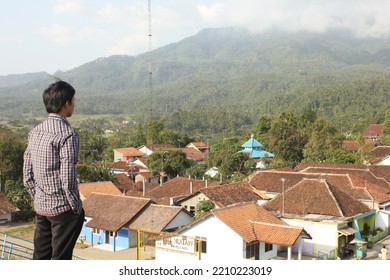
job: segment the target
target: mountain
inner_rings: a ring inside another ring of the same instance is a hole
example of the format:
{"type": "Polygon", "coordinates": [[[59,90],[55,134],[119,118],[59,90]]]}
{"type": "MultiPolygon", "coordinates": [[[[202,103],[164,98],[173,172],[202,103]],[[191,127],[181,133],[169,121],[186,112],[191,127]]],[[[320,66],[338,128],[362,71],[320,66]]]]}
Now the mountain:
{"type": "Polygon", "coordinates": [[[6,88],[17,87],[27,83],[48,78],[51,75],[45,72],[38,72],[36,73],[15,74],[13,74],[4,76],[0,76],[0,88],[6,88]]]}
{"type": "MultiPolygon", "coordinates": [[[[242,125],[248,125],[256,121],[260,114],[275,114],[284,110],[315,110],[328,117],[336,118],[338,123],[344,124],[351,114],[359,113],[361,118],[380,118],[385,104],[390,102],[387,89],[390,85],[387,81],[390,74],[390,38],[359,38],[345,30],[332,30],[323,34],[304,32],[289,33],[275,30],[254,34],[245,29],[232,27],[230,28],[206,29],[193,36],[152,51],[152,81],[149,74],[148,53],[135,56],[119,55],[97,59],[66,72],[59,72],[53,75],[71,83],[76,89],[78,97],[78,112],[86,114],[125,114],[143,115],[152,113],[164,116],[173,123],[170,116],[179,110],[195,117],[200,114],[215,114],[218,110],[227,111],[242,118],[242,125]],[[364,101],[364,112],[360,107],[364,101]],[[365,97],[372,96],[372,100],[365,97]]],[[[33,115],[43,113],[41,100],[37,97],[54,78],[37,73],[36,78],[0,76],[0,113],[9,116],[24,114],[33,115]]]]}

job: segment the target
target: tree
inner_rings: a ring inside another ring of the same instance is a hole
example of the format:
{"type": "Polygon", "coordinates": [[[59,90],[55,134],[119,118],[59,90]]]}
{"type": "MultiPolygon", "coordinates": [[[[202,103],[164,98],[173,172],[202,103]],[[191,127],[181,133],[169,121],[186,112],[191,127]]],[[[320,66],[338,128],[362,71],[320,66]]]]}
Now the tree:
{"type": "Polygon", "coordinates": [[[100,163],[88,164],[80,164],[77,166],[78,178],[80,182],[90,182],[109,181],[113,181],[114,177],[114,175],[112,171],[107,166],[105,162],[101,161],[100,163]]]}
{"type": "Polygon", "coordinates": [[[251,168],[254,163],[251,159],[244,154],[239,152],[242,148],[238,138],[227,138],[229,139],[224,139],[212,145],[210,151],[208,159],[208,166],[213,166],[218,167],[219,171],[222,176],[229,177],[235,173],[237,178],[237,175],[241,175],[248,174],[251,170],[251,168]]]}
{"type": "Polygon", "coordinates": [[[279,157],[289,164],[294,165],[298,164],[303,158],[303,148],[307,140],[302,136],[298,126],[298,120],[292,112],[284,112],[272,121],[270,130],[269,131],[269,141],[268,145],[270,150],[278,157],[279,157]]]}
{"type": "Polygon", "coordinates": [[[96,130],[92,131],[84,129],[81,129],[79,133],[80,135],[80,145],[79,158],[82,163],[89,163],[100,162],[103,158],[105,153],[104,152],[108,145],[107,140],[101,132],[96,130]]]}
{"type": "Polygon", "coordinates": [[[4,190],[3,189],[4,194],[11,203],[21,211],[16,213],[15,212],[13,219],[16,220],[29,220],[35,216],[33,201],[30,195],[26,189],[20,181],[7,180],[5,183],[4,190]]]}
{"type": "Polygon", "coordinates": [[[153,174],[157,174],[163,172],[168,176],[172,178],[178,176],[176,175],[181,175],[185,174],[186,169],[191,166],[191,162],[186,157],[185,153],[178,149],[179,150],[170,150],[166,151],[160,150],[154,152],[148,157],[147,161],[147,165],[149,169],[153,174]]]}
{"type": "Polygon", "coordinates": [[[336,138],[337,134],[337,131],[326,119],[318,118],[312,126],[310,138],[303,151],[304,153],[304,162],[328,162],[332,161],[337,150],[340,146],[340,141],[336,138]]]}
{"type": "Polygon", "coordinates": [[[177,140],[180,140],[180,137],[178,133],[172,130],[164,129],[164,130],[160,132],[160,139],[161,143],[168,144],[170,144],[176,147],[177,146],[181,143],[177,140]]]}
{"type": "Polygon", "coordinates": [[[357,142],[359,147],[359,151],[360,157],[358,161],[360,163],[365,163],[369,162],[372,158],[372,149],[365,141],[362,134],[359,134],[357,137],[357,142]]]}
{"type": "MultiPolygon", "coordinates": [[[[147,142],[147,138],[146,136],[144,127],[140,124],[142,123],[138,123],[136,129],[133,139],[134,146],[138,147],[146,143],[147,142]]],[[[132,146],[130,145],[129,145],[127,146],[132,146]]]]}
{"type": "Polygon", "coordinates": [[[382,145],[390,146],[390,104],[389,104],[386,109],[385,119],[383,123],[383,126],[381,138],[380,140],[382,145]]]}
{"type": "Polygon", "coordinates": [[[193,162],[190,167],[187,168],[185,172],[185,175],[190,176],[193,178],[201,178],[203,177],[205,172],[206,172],[206,165],[204,164],[199,164],[195,162],[193,162]]]}
{"type": "Polygon", "coordinates": [[[272,118],[269,116],[261,116],[258,121],[255,128],[255,134],[256,138],[263,142],[263,143],[268,142],[268,133],[271,128],[271,126],[272,118]]]}
{"type": "Polygon", "coordinates": [[[24,152],[26,148],[26,141],[20,135],[13,131],[9,129],[4,127],[0,127],[0,179],[4,181],[7,180],[21,180],[23,167],[23,158],[24,152]]]}
{"type": "Polygon", "coordinates": [[[151,120],[148,122],[147,131],[147,137],[146,137],[148,145],[149,144],[156,144],[161,143],[161,138],[160,133],[164,130],[164,126],[160,121],[156,120],[151,120]]]}
{"type": "Polygon", "coordinates": [[[196,206],[195,213],[194,217],[192,218],[196,219],[202,216],[208,212],[215,208],[215,206],[211,201],[207,200],[203,200],[203,201],[198,202],[196,206]]]}

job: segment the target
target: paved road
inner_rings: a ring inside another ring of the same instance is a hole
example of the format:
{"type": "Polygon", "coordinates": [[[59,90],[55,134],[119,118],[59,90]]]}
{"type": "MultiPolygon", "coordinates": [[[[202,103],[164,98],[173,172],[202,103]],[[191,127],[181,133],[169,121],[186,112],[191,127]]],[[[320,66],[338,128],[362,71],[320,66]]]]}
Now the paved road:
{"type": "MultiPolygon", "coordinates": [[[[373,244],[372,248],[367,250],[367,255],[365,259],[370,260],[377,260],[381,259],[378,254],[383,246],[386,246],[389,252],[390,250],[390,235],[385,238],[374,244],[373,244]]],[[[390,260],[390,254],[388,251],[387,256],[387,260],[390,260]]]]}

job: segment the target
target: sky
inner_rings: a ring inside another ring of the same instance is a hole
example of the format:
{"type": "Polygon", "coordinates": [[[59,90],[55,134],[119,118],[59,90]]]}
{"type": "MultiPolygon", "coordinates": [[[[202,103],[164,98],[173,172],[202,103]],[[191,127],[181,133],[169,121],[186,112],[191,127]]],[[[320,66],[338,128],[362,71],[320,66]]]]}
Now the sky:
{"type": "MultiPolygon", "coordinates": [[[[149,51],[149,0],[0,0],[0,75],[28,73],[43,71],[53,74],[58,70],[67,71],[99,58],[114,55],[137,55],[149,51]]],[[[386,0],[151,0],[151,46],[152,50],[194,35],[202,29],[235,26],[245,27],[254,32],[260,32],[272,27],[276,27],[287,31],[295,31],[306,30],[314,32],[324,32],[331,28],[349,28],[359,37],[381,37],[390,35],[390,1],[386,0]]]]}

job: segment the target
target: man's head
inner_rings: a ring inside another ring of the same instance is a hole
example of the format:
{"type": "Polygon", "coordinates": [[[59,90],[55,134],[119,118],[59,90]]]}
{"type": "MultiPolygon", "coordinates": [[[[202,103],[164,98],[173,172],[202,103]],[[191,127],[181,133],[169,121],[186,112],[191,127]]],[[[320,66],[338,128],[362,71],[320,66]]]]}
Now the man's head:
{"type": "Polygon", "coordinates": [[[45,106],[48,113],[58,113],[65,108],[71,111],[69,117],[73,113],[75,89],[67,83],[63,81],[58,81],[51,84],[43,93],[43,101],[45,106]],[[71,106],[73,108],[67,108],[71,106]]]}

